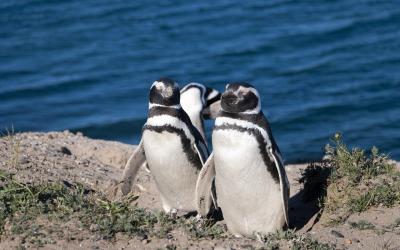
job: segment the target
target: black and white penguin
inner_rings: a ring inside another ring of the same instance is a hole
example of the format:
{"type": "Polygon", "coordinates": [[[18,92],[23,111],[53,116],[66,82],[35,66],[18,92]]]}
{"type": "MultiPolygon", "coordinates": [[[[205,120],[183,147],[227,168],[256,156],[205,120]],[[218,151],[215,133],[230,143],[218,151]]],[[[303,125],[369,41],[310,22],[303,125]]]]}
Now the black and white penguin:
{"type": "Polygon", "coordinates": [[[195,188],[198,175],[203,165],[209,154],[208,149],[201,135],[198,131],[192,124],[189,117],[182,108],[180,104],[180,94],[178,85],[173,80],[166,78],[162,78],[153,83],[150,89],[149,100],[149,108],[148,117],[142,131],[142,138],[137,148],[126,164],[123,176],[121,191],[125,195],[130,192],[134,180],[138,170],[145,160],[153,176],[160,195],[164,211],[168,213],[176,213],[177,211],[188,212],[196,211],[196,205],[195,188]]]}
{"type": "Polygon", "coordinates": [[[198,130],[203,137],[204,140],[206,140],[204,126],[204,118],[209,118],[213,119],[215,115],[215,108],[211,109],[210,107],[214,107],[213,104],[219,101],[221,94],[216,90],[205,86],[202,84],[193,82],[186,85],[181,89],[180,96],[180,103],[183,109],[188,115],[192,123],[198,130]]]}
{"type": "Polygon", "coordinates": [[[261,110],[261,105],[259,93],[254,87],[246,83],[233,83],[227,85],[226,89],[221,98],[221,110],[216,119],[212,135],[213,152],[205,164],[200,174],[196,189],[198,200],[198,211],[204,215],[208,213],[209,208],[204,205],[203,198],[209,196],[212,183],[215,175],[215,185],[218,205],[221,209],[228,228],[235,236],[253,236],[258,233],[266,234],[282,228],[288,225],[288,209],[289,185],[280,152],[274,139],[268,122],[261,110]]]}

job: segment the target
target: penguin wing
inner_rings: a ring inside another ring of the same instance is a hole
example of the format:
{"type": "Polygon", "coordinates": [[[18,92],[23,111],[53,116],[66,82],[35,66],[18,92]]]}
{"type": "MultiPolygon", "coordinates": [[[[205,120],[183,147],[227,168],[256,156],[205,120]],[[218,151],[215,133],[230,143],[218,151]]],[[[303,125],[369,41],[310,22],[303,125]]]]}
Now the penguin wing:
{"type": "Polygon", "coordinates": [[[200,172],[197,180],[196,187],[196,200],[197,212],[202,216],[206,216],[209,212],[211,207],[212,197],[212,187],[215,174],[214,155],[213,152],[208,158],[200,172]]]}
{"type": "Polygon", "coordinates": [[[139,144],[132,155],[131,155],[126,164],[124,170],[122,178],[120,182],[121,184],[122,182],[121,190],[123,194],[123,195],[127,195],[131,190],[134,181],[140,167],[146,160],[144,148],[143,144],[143,140],[141,140],[139,144]]]}
{"type": "Polygon", "coordinates": [[[203,142],[199,140],[195,144],[194,142],[194,147],[198,155],[202,165],[204,165],[204,164],[209,156],[208,148],[207,147],[203,142]]]}
{"type": "Polygon", "coordinates": [[[280,182],[280,186],[282,194],[282,200],[284,209],[285,219],[287,226],[289,226],[288,207],[288,202],[290,194],[290,188],[286,173],[284,169],[284,166],[282,158],[278,148],[277,147],[273,147],[269,149],[269,152],[272,156],[276,167],[278,171],[280,182]]]}

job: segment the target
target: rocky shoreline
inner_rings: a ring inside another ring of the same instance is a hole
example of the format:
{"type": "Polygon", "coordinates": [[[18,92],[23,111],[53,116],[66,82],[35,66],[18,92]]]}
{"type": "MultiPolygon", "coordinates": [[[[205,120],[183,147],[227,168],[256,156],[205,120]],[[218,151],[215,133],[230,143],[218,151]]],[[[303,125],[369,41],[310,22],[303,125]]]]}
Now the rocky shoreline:
{"type": "MultiPolygon", "coordinates": [[[[26,183],[60,182],[69,183],[81,183],[86,185],[91,189],[113,196],[113,187],[119,179],[126,161],[136,146],[116,142],[90,139],[79,133],[75,134],[68,131],[62,132],[36,133],[21,133],[10,136],[4,136],[0,138],[0,170],[14,174],[16,180],[26,183]]],[[[302,185],[297,181],[301,176],[300,171],[305,168],[307,164],[286,165],[287,172],[291,185],[290,216],[292,227],[297,228],[297,234],[306,234],[317,240],[332,244],[338,249],[380,249],[390,244],[390,249],[400,248],[399,230],[384,232],[380,234],[371,229],[367,230],[358,230],[351,227],[349,222],[342,225],[328,226],[320,225],[316,219],[317,211],[312,204],[303,202],[301,195],[302,185]]],[[[145,240],[118,234],[113,240],[99,239],[92,233],[76,228],[69,233],[76,235],[70,239],[61,237],[48,244],[41,246],[46,249],[75,249],[79,247],[83,249],[103,249],[107,248],[120,249],[149,249],[166,248],[173,243],[177,249],[185,248],[196,249],[246,249],[259,248],[263,246],[260,242],[247,239],[236,239],[230,236],[222,239],[203,239],[198,241],[190,239],[181,232],[175,232],[172,238],[145,240]]],[[[136,205],[157,212],[161,207],[153,180],[145,170],[140,169],[134,192],[139,195],[136,205]]],[[[400,217],[400,207],[374,209],[349,217],[348,222],[367,219],[374,224],[375,228],[383,227],[393,222],[394,218],[400,217]]],[[[0,250],[21,246],[20,238],[7,233],[0,237],[0,250]]],[[[30,248],[28,243],[25,247],[30,248]]]]}

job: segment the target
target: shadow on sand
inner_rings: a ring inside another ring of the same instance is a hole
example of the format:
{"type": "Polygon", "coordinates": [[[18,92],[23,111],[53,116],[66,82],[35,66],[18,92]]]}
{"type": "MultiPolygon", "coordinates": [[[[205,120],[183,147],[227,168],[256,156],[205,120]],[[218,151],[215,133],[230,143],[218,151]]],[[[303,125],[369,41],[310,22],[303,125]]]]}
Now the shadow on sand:
{"type": "Polygon", "coordinates": [[[289,214],[290,228],[303,231],[310,231],[315,224],[319,221],[322,211],[319,205],[319,201],[324,199],[329,178],[331,174],[331,169],[324,164],[313,163],[306,168],[302,174],[302,176],[298,181],[304,185],[304,187],[298,191],[295,195],[290,198],[289,203],[289,214]]]}
{"type": "Polygon", "coordinates": [[[317,205],[317,200],[309,201],[304,201],[303,196],[305,192],[304,190],[300,190],[297,194],[290,198],[289,203],[289,218],[290,226],[289,228],[297,230],[307,231],[311,230],[313,226],[318,220],[318,214],[320,209],[317,205]]]}

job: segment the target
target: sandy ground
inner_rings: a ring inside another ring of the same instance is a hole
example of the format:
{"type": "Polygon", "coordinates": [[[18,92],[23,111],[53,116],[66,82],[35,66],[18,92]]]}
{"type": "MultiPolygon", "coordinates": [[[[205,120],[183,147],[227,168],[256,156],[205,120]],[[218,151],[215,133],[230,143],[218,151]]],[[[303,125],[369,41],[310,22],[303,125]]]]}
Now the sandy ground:
{"type": "MultiPolygon", "coordinates": [[[[112,185],[117,182],[122,173],[122,168],[135,147],[117,142],[90,139],[79,133],[75,134],[67,131],[63,132],[37,133],[23,133],[15,135],[12,141],[6,137],[0,138],[0,169],[15,173],[17,179],[25,182],[62,181],[85,183],[95,190],[110,193],[112,185]],[[18,164],[12,164],[12,150],[18,150],[18,164]]],[[[355,222],[364,219],[374,224],[376,228],[384,228],[400,217],[400,208],[376,208],[360,214],[351,216],[343,225],[327,227],[316,220],[318,210],[311,204],[302,202],[301,184],[299,184],[300,172],[306,165],[287,165],[286,169],[291,185],[291,198],[289,204],[291,227],[297,229],[299,234],[307,233],[317,240],[334,244],[337,249],[400,249],[400,227],[388,232],[377,232],[377,230],[360,230],[351,228],[348,222],[355,222]]],[[[74,221],[62,226],[66,232],[52,242],[45,245],[43,249],[150,249],[165,248],[171,244],[176,245],[178,249],[184,248],[195,249],[250,249],[263,247],[261,243],[250,239],[238,239],[234,238],[194,240],[183,232],[173,232],[171,237],[167,239],[151,239],[145,240],[118,234],[114,240],[105,240],[86,230],[74,226],[74,221]]],[[[154,210],[160,210],[161,208],[155,185],[150,174],[142,168],[138,175],[135,190],[140,196],[138,200],[138,206],[154,210]]],[[[20,245],[19,238],[4,234],[0,239],[0,249],[9,249],[20,245]]]]}

